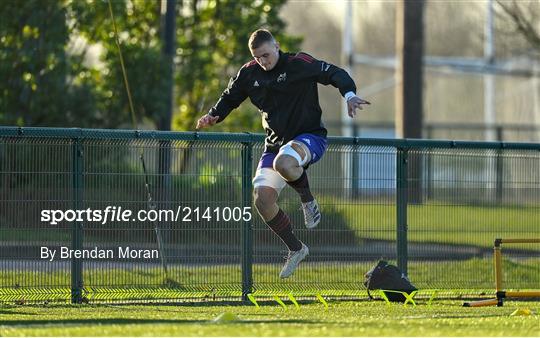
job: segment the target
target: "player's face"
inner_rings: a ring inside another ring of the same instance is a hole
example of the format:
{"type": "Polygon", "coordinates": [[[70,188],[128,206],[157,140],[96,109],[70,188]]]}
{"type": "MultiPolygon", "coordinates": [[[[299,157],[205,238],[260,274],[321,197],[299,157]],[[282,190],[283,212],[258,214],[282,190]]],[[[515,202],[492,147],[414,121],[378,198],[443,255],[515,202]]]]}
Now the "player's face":
{"type": "Polygon", "coordinates": [[[273,69],[277,63],[279,58],[279,44],[272,42],[267,42],[255,49],[251,49],[251,53],[255,60],[265,71],[269,71],[273,69]]]}

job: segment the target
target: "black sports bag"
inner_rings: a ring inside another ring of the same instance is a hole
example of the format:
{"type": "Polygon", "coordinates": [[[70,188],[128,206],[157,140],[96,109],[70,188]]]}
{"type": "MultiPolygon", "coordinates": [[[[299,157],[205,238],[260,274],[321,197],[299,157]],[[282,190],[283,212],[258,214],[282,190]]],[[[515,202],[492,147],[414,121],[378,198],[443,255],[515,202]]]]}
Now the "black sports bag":
{"type": "MultiPolygon", "coordinates": [[[[373,298],[369,293],[370,290],[386,290],[403,291],[407,293],[418,290],[399,269],[399,268],[381,259],[374,267],[365,274],[365,279],[364,284],[367,288],[369,297],[373,298]]],[[[397,302],[404,302],[406,298],[403,294],[395,292],[386,292],[385,294],[390,301],[397,302]]]]}

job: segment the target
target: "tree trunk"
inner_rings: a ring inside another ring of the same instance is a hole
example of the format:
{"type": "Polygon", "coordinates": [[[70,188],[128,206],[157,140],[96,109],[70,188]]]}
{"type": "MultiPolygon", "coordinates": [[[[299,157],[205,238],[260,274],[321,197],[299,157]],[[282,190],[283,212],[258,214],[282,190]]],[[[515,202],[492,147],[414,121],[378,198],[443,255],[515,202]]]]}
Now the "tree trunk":
{"type": "MultiPolygon", "coordinates": [[[[402,0],[397,3],[396,28],[396,51],[398,59],[398,65],[396,71],[396,133],[398,137],[407,138],[422,138],[423,112],[423,100],[422,96],[423,86],[423,30],[424,0],[402,0]]],[[[409,195],[411,203],[420,203],[422,199],[421,189],[422,177],[422,159],[421,155],[410,154],[408,163],[409,195]]]]}

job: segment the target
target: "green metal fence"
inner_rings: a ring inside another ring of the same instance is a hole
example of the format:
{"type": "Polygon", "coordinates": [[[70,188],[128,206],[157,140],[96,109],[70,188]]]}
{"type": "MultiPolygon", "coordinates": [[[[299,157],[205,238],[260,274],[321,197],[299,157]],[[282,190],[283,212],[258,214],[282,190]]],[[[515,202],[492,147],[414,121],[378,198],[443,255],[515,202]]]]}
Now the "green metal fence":
{"type": "MultiPolygon", "coordinates": [[[[478,295],[493,289],[492,245],[495,238],[540,238],[540,144],[378,139],[331,137],[324,159],[309,169],[310,183],[323,211],[323,222],[314,230],[304,229],[298,196],[288,187],[283,192],[278,203],[290,215],[296,235],[310,247],[310,255],[291,279],[280,280],[278,276],[286,249],[260,219],[252,205],[252,177],[263,149],[263,135],[142,131],[1,127],[0,135],[0,302],[52,301],[77,302],[244,298],[249,293],[266,296],[276,294],[347,296],[365,297],[364,273],[382,257],[396,263],[420,289],[439,289],[451,295],[478,295]],[[104,210],[116,210],[116,217],[103,223],[70,218],[55,224],[42,218],[44,210],[104,210]],[[141,221],[133,217],[119,219],[122,210],[151,212],[170,209],[176,220],[141,221]],[[98,257],[80,258],[67,250],[85,250],[91,256],[94,248],[98,257]],[[54,259],[48,250],[57,250],[54,259]]],[[[508,289],[538,289],[540,285],[540,244],[505,246],[505,284],[508,289]]]]}

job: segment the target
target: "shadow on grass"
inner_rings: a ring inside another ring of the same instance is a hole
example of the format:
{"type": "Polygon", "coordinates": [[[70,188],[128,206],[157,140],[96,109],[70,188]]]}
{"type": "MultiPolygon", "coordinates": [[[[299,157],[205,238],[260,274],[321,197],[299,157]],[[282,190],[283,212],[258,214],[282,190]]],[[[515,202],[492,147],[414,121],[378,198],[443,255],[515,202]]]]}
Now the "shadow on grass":
{"type": "MultiPolygon", "coordinates": [[[[138,324],[216,324],[211,320],[197,320],[175,319],[143,319],[121,318],[105,318],[103,319],[77,319],[55,320],[4,320],[0,322],[0,325],[5,326],[13,326],[17,327],[26,326],[53,325],[112,325],[119,324],[123,325],[138,324]]],[[[275,324],[279,323],[286,324],[314,324],[319,322],[311,320],[287,319],[281,319],[279,320],[242,320],[219,323],[220,324],[258,324],[262,323],[275,324]]]]}
{"type": "MultiPolygon", "coordinates": [[[[0,310],[0,315],[4,314],[9,315],[37,315],[36,313],[24,312],[16,311],[12,311],[1,309],[0,310]]],[[[0,321],[1,324],[3,322],[1,321],[0,321]]]]}
{"type": "Polygon", "coordinates": [[[461,319],[482,318],[487,318],[506,317],[509,315],[505,314],[482,314],[480,313],[476,314],[472,314],[467,314],[460,315],[452,314],[444,314],[430,315],[404,316],[399,318],[402,319],[461,319]]]}
{"type": "MultiPolygon", "coordinates": [[[[186,300],[182,301],[174,300],[168,302],[164,301],[162,302],[158,301],[146,302],[135,301],[131,302],[113,303],[110,304],[97,302],[85,305],[59,304],[52,304],[46,305],[51,307],[62,308],[64,307],[69,308],[75,306],[109,307],[139,306],[143,307],[146,306],[151,307],[155,306],[166,307],[208,307],[231,306],[241,306],[254,307],[254,304],[248,301],[236,300],[186,300]]],[[[295,299],[299,305],[320,304],[319,300],[303,299],[295,299]]],[[[258,300],[257,301],[260,306],[279,306],[275,300],[258,300]]],[[[283,297],[280,298],[286,305],[293,306],[293,303],[283,297]]]]}
{"type": "MultiPolygon", "coordinates": [[[[167,306],[198,306],[202,307],[225,306],[241,306],[254,307],[254,304],[248,301],[234,300],[228,301],[224,300],[222,301],[196,301],[190,302],[188,301],[184,302],[162,303],[158,304],[154,303],[154,305],[167,306]]],[[[257,303],[261,306],[279,306],[275,300],[259,300],[258,298],[257,303]]],[[[319,300],[299,299],[295,299],[299,305],[306,305],[319,303],[319,300]]],[[[281,296],[281,300],[285,303],[284,304],[292,306],[293,303],[281,296]]]]}

